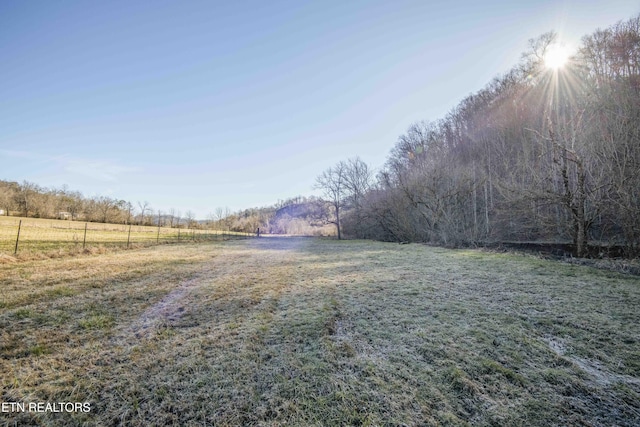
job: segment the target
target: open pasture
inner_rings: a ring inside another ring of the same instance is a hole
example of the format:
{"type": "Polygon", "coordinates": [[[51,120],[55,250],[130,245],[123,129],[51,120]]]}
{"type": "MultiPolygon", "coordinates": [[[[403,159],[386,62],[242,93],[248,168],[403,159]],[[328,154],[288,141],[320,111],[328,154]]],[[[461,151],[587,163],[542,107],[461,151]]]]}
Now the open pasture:
{"type": "Polygon", "coordinates": [[[0,216],[0,253],[11,254],[50,254],[55,252],[79,250],[88,248],[138,245],[195,240],[214,240],[226,237],[240,237],[248,234],[227,231],[146,226],[119,224],[81,222],[77,221],[11,217],[0,216]]]}
{"type": "Polygon", "coordinates": [[[341,241],[301,238],[265,238],[185,245],[159,245],[131,251],[0,264],[0,402],[90,402],[90,412],[58,413],[0,412],[0,425],[259,426],[638,426],[640,422],[640,281],[638,277],[519,255],[359,241],[341,241]]]}

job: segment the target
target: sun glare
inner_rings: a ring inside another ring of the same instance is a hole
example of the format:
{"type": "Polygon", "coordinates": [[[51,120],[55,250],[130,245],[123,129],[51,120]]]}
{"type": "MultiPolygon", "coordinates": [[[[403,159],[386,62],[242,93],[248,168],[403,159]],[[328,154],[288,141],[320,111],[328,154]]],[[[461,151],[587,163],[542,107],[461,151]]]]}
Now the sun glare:
{"type": "Polygon", "coordinates": [[[551,69],[556,70],[560,69],[565,66],[571,54],[570,50],[566,46],[560,45],[554,45],[549,47],[544,57],[545,66],[551,69]]]}

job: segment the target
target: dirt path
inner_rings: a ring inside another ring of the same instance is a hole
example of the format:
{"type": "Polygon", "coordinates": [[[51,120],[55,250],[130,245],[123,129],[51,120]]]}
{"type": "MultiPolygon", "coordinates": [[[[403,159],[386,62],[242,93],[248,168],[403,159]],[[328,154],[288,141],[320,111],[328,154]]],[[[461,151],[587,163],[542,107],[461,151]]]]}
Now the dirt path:
{"type": "Polygon", "coordinates": [[[169,293],[160,300],[149,307],[129,324],[119,327],[114,336],[114,342],[128,341],[132,343],[140,339],[150,338],[162,327],[170,326],[179,322],[184,315],[189,313],[191,307],[198,304],[197,295],[202,293],[203,288],[210,287],[215,287],[220,283],[235,285],[236,289],[241,289],[245,283],[254,281],[258,278],[269,274],[269,270],[290,262],[295,256],[297,251],[305,245],[308,239],[300,238],[285,238],[269,237],[242,242],[242,251],[238,251],[238,244],[233,244],[226,247],[222,247],[216,257],[204,263],[195,265],[190,278],[178,282],[169,293]]]}

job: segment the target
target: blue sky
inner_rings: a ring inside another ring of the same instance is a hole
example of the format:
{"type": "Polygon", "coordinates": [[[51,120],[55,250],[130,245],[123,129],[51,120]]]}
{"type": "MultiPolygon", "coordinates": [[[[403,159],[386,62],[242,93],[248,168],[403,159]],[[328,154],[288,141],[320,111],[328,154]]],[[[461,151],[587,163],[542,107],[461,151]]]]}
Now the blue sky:
{"type": "Polygon", "coordinates": [[[193,210],[201,219],[220,206],[234,210],[267,205],[291,196],[313,194],[312,184],[320,173],[337,162],[358,155],[374,168],[381,167],[398,137],[415,121],[440,119],[461,100],[516,64],[530,39],[554,29],[566,40],[577,44],[581,36],[640,13],[640,5],[633,1],[311,1],[41,1],[1,0],[0,5],[0,179],[33,182],[46,187],[67,186],[88,196],[105,195],[133,202],[148,201],[154,209],[193,210]]]}

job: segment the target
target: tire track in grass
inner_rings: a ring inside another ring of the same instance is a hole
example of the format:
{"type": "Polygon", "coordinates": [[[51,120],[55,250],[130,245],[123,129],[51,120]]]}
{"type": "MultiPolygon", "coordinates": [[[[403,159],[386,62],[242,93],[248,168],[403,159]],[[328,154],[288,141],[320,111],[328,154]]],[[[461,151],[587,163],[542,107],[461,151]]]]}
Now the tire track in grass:
{"type": "MultiPolygon", "coordinates": [[[[112,341],[133,343],[143,339],[148,339],[152,337],[163,327],[170,327],[175,326],[195,309],[199,308],[198,296],[204,292],[203,288],[210,287],[223,279],[240,277],[242,272],[246,270],[247,266],[252,257],[237,257],[237,247],[223,247],[220,253],[214,258],[197,266],[197,270],[191,272],[190,277],[177,283],[175,287],[157,302],[147,308],[137,317],[130,322],[124,325],[116,332],[112,341]]],[[[197,326],[197,319],[192,326],[197,326]]]]}
{"type": "Polygon", "coordinates": [[[593,383],[599,386],[604,387],[617,383],[633,384],[640,387],[640,379],[629,375],[624,375],[612,373],[601,364],[596,361],[592,361],[584,358],[568,355],[565,341],[559,338],[551,336],[547,336],[543,340],[555,354],[562,358],[567,359],[583,371],[589,375],[593,383]]]}
{"type": "Polygon", "coordinates": [[[181,318],[185,310],[184,300],[192,289],[200,285],[201,278],[197,276],[182,282],[158,302],[150,307],[137,319],[132,322],[125,330],[125,335],[129,335],[133,334],[137,339],[147,338],[162,324],[175,322],[181,318]]]}

